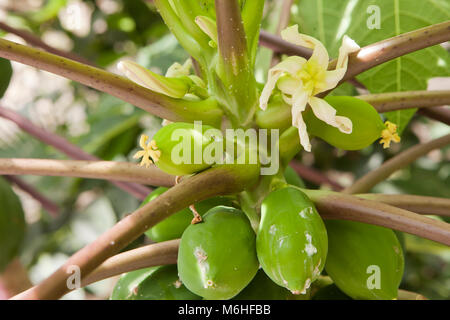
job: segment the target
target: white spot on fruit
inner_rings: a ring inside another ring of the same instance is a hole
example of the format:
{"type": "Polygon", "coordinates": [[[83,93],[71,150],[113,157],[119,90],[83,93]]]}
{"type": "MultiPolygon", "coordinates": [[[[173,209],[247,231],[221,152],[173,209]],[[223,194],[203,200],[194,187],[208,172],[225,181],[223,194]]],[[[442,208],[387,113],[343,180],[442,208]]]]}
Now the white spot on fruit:
{"type": "Polygon", "coordinates": [[[299,215],[303,218],[307,218],[308,213],[309,215],[313,214],[313,209],[312,207],[308,207],[304,209],[299,212],[299,215]]]}
{"type": "Polygon", "coordinates": [[[311,279],[307,278],[309,279],[306,279],[305,284],[303,290],[299,293],[303,294],[306,294],[307,290],[310,288],[311,284],[311,279]]]}
{"type": "Polygon", "coordinates": [[[271,225],[269,229],[269,234],[273,235],[275,234],[277,230],[275,224],[273,225],[271,225]]]}
{"type": "Polygon", "coordinates": [[[194,251],[194,255],[199,263],[206,260],[207,259],[207,255],[205,251],[200,247],[196,247],[194,251]]]}
{"type": "Polygon", "coordinates": [[[174,285],[174,287],[178,289],[179,288],[182,286],[182,283],[180,279],[179,279],[175,281],[173,285],[174,285]]]}
{"type": "Polygon", "coordinates": [[[304,252],[306,252],[308,256],[311,256],[317,253],[317,249],[312,243],[312,236],[307,232],[305,232],[306,239],[308,243],[305,246],[304,252]]]}

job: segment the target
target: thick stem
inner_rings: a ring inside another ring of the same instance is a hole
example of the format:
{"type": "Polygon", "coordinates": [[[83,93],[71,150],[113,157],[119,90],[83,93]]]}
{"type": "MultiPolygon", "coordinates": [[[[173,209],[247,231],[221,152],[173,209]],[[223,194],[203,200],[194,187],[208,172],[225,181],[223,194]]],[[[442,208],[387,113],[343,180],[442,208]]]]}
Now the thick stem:
{"type": "Polygon", "coordinates": [[[414,108],[422,108],[439,106],[450,105],[450,90],[444,90],[440,91],[416,91],[398,92],[375,94],[361,95],[356,97],[369,103],[380,113],[398,110],[414,108]]]}
{"type": "Polygon", "coordinates": [[[400,169],[405,167],[420,157],[425,155],[434,149],[438,149],[450,144],[450,134],[423,144],[419,144],[402,152],[385,162],[378,168],[370,172],[356,181],[349,187],[343,190],[344,193],[352,194],[369,192],[374,186],[388,178],[391,174],[400,169]]]}
{"type": "Polygon", "coordinates": [[[154,92],[135,83],[123,77],[98,68],[82,64],[78,62],[36,49],[18,44],[4,39],[0,39],[0,57],[26,64],[64,77],[76,81],[93,88],[110,94],[145,110],[162,118],[172,121],[177,121],[192,122],[196,120],[203,120],[204,123],[219,126],[223,112],[218,107],[216,101],[211,98],[206,100],[196,101],[189,101],[176,99],[154,92]]]}
{"type": "Polygon", "coordinates": [[[317,190],[303,190],[315,204],[320,215],[325,219],[338,219],[355,221],[382,226],[388,228],[412,234],[448,245],[450,245],[450,224],[402,209],[398,208],[379,202],[359,198],[354,196],[333,192],[329,192],[317,190]]]}
{"type": "Polygon", "coordinates": [[[124,162],[102,161],[68,160],[34,159],[3,158],[0,161],[0,174],[11,175],[23,175],[60,176],[110,180],[117,181],[135,182],[145,184],[160,186],[173,186],[176,177],[166,174],[155,166],[151,166],[147,168],[132,163],[124,162]]]}
{"type": "MultiPolygon", "coordinates": [[[[4,108],[0,106],[0,116],[13,122],[20,128],[34,137],[64,153],[69,157],[80,160],[90,160],[94,161],[99,160],[98,158],[82,150],[82,149],[71,143],[67,140],[55,134],[49,132],[35,125],[30,121],[19,114],[10,109],[4,108]]],[[[152,191],[149,188],[135,183],[112,181],[116,186],[142,200],[152,191]]]]}
{"type": "Polygon", "coordinates": [[[53,47],[47,44],[38,37],[31,33],[27,31],[14,28],[0,21],[0,29],[1,29],[9,33],[14,34],[20,37],[25,40],[29,44],[41,48],[48,52],[52,53],[59,56],[63,57],[86,64],[94,66],[94,64],[86,59],[78,55],[71,52],[67,52],[53,47]]]}
{"type": "Polygon", "coordinates": [[[14,184],[23,191],[30,195],[33,198],[41,204],[41,205],[51,216],[56,217],[60,214],[60,209],[58,205],[35,189],[35,188],[28,184],[18,177],[14,176],[10,176],[6,175],[4,178],[14,184]]]}
{"type": "Polygon", "coordinates": [[[210,169],[184,180],[123,219],[93,242],[70,257],[66,263],[40,284],[13,298],[18,299],[57,299],[69,291],[66,282],[74,265],[80,269],[82,279],[87,276],[97,267],[107,259],[118,252],[148,229],[172,214],[192,204],[216,195],[230,194],[239,192],[255,181],[253,176],[246,176],[241,170],[237,170],[231,165],[225,165],[210,169]]]}
{"type": "Polygon", "coordinates": [[[411,195],[393,194],[359,194],[355,196],[357,196],[364,199],[381,202],[396,207],[411,211],[417,213],[425,215],[432,215],[445,216],[450,217],[450,199],[433,197],[411,195]]]}
{"type": "Polygon", "coordinates": [[[221,81],[214,86],[215,90],[221,101],[227,108],[232,117],[233,126],[241,126],[245,127],[249,125],[256,109],[257,96],[256,87],[256,83],[253,72],[253,65],[250,60],[244,27],[241,16],[238,0],[215,0],[217,24],[218,41],[219,61],[217,74],[221,81]]]}
{"type": "Polygon", "coordinates": [[[127,272],[149,267],[172,264],[176,264],[179,244],[180,240],[176,239],[159,243],[147,245],[139,248],[115,255],[105,261],[84,279],[81,284],[83,287],[92,283],[127,272]]]}

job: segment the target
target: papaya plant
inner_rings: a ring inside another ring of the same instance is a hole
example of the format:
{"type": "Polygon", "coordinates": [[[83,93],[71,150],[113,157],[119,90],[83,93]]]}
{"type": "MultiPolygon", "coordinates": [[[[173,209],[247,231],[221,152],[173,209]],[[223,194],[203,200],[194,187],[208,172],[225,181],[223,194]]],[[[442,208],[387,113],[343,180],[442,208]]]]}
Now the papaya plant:
{"type": "MultiPolygon", "coordinates": [[[[183,59],[158,72],[127,57],[117,62],[117,74],[86,63],[85,59],[51,47],[32,34],[0,23],[0,28],[17,34],[34,47],[0,38],[0,96],[6,91],[12,74],[10,60],[61,76],[119,99],[142,110],[118,121],[122,125],[113,139],[89,144],[90,148],[103,144],[96,155],[110,160],[102,160],[66,140],[35,125],[14,112],[0,107],[0,116],[14,122],[23,130],[73,159],[0,158],[0,174],[75,177],[110,181],[142,202],[94,241],[74,253],[66,262],[43,281],[16,295],[14,299],[58,299],[73,290],[121,274],[109,298],[113,300],[295,300],[350,299],[385,300],[418,298],[419,294],[403,290],[401,283],[404,276],[407,246],[402,246],[400,237],[406,233],[436,242],[447,249],[450,244],[450,226],[447,219],[426,216],[450,217],[450,198],[401,194],[396,195],[371,193],[375,186],[431,151],[449,147],[450,134],[402,149],[407,125],[416,109],[431,117],[429,111],[450,102],[450,90],[428,91],[404,78],[413,73],[423,83],[433,76],[449,76],[450,53],[438,45],[450,40],[450,22],[439,12],[426,15],[427,24],[405,31],[398,22],[413,9],[413,0],[404,0],[409,9],[394,8],[395,34],[370,43],[357,32],[358,25],[354,20],[346,27],[346,17],[328,19],[324,30],[324,8],[347,12],[347,7],[332,0],[316,1],[310,0],[277,2],[260,0],[155,0],[140,2],[140,11],[157,13],[184,50],[183,59]],[[302,179],[328,181],[324,174],[308,168],[307,160],[315,157],[324,162],[338,153],[361,154],[387,150],[395,155],[364,175],[356,170],[352,174],[361,176],[343,189],[335,182],[334,191],[314,188],[302,179]],[[161,127],[151,135],[138,128],[146,112],[161,120],[161,127]],[[280,17],[276,24],[277,36],[261,29],[261,25],[269,28],[273,7],[280,7],[280,17]],[[428,60],[422,80],[421,69],[414,68],[424,51],[432,52],[439,61],[428,60]],[[123,151],[114,149],[120,138],[136,144],[123,151]],[[114,161],[113,155],[127,156],[130,161],[114,161]],[[305,161],[306,175],[298,165],[299,158],[305,161]],[[78,285],[67,285],[72,277],[78,277],[78,285]],[[382,79],[390,80],[384,89],[382,79]],[[151,243],[141,241],[143,234],[151,243]]],[[[6,182],[0,179],[1,194],[0,239],[0,271],[18,255],[25,228],[24,215],[17,199],[6,182]]],[[[126,17],[116,17],[123,29],[137,28],[138,20],[130,24],[126,17]]],[[[437,113],[442,122],[449,124],[448,110],[439,109],[437,113]]],[[[376,9],[378,2],[367,0],[356,5],[376,9]]],[[[432,6],[449,9],[445,1],[435,0],[432,6]]],[[[376,33],[375,22],[371,20],[368,34],[376,33]]],[[[385,10],[389,10],[388,0],[378,3],[385,10]]],[[[69,206],[76,207],[74,199],[69,206]]]]}

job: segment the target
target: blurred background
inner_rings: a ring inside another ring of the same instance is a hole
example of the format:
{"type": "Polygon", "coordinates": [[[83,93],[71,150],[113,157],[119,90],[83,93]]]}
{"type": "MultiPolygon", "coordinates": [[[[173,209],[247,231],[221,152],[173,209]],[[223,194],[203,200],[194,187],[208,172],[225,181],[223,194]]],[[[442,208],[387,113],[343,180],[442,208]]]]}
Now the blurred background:
{"type": "MultiPolygon", "coordinates": [[[[173,62],[184,62],[188,56],[169,32],[150,1],[138,0],[46,0],[0,0],[0,23],[22,30],[27,30],[52,47],[76,54],[95,65],[117,73],[117,62],[125,58],[132,59],[158,73],[164,73],[173,62]]],[[[0,101],[0,107],[12,109],[32,121],[35,125],[64,137],[84,150],[105,160],[132,161],[131,155],[136,151],[139,135],[144,132],[151,137],[161,126],[161,120],[123,101],[58,76],[13,62],[13,74],[9,87],[0,101]]],[[[42,204],[13,182],[14,189],[22,201],[28,226],[26,240],[14,269],[19,276],[20,264],[24,267],[23,277],[28,276],[32,283],[40,282],[65,261],[68,257],[111,227],[125,214],[135,210],[139,204],[138,200],[109,183],[97,180],[54,177],[22,176],[21,179],[51,201],[51,209],[43,208],[42,204]]],[[[314,140],[313,153],[298,154],[297,161],[304,167],[312,168],[339,186],[351,185],[355,178],[375,168],[399,150],[450,133],[450,126],[416,115],[403,133],[402,142],[385,151],[377,143],[359,152],[348,152],[335,149],[320,140],[314,140]]],[[[450,295],[450,249],[442,245],[410,235],[397,233],[405,246],[406,268],[401,288],[420,293],[431,299],[448,299],[450,295]]],[[[414,194],[450,198],[450,148],[434,151],[376,187],[372,192],[414,194]]],[[[20,130],[14,123],[0,118],[0,157],[65,159],[65,155],[20,130]]],[[[116,279],[107,279],[66,295],[64,299],[107,299],[116,279]]],[[[277,28],[281,1],[267,1],[262,28],[274,33],[277,28]]],[[[270,50],[262,48],[258,54],[256,73],[258,81],[264,81],[272,56],[270,50]]],[[[440,78],[429,81],[429,89],[450,89],[449,78],[440,78]]],[[[25,39],[0,29],[0,37],[26,45],[25,39]]],[[[358,94],[353,86],[348,84],[336,90],[335,94],[358,94]]],[[[330,188],[330,184],[305,179],[305,184],[312,188],[330,188]]],[[[137,246],[149,240],[142,237],[131,246],[137,246]]],[[[297,8],[295,2],[292,10],[294,22],[297,8]]],[[[0,298],[6,298],[8,294],[0,290],[0,298]]]]}

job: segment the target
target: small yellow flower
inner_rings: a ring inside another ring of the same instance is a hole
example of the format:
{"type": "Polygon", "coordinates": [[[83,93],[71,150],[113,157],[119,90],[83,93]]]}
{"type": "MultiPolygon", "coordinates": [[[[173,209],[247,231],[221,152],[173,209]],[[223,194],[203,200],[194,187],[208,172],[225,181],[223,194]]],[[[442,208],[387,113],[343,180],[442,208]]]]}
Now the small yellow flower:
{"type": "Polygon", "coordinates": [[[149,138],[147,135],[142,134],[141,136],[139,145],[143,150],[138,151],[134,154],[133,158],[137,159],[142,158],[142,159],[140,163],[141,166],[146,166],[147,168],[153,163],[158,161],[161,155],[161,151],[157,148],[155,140],[153,140],[149,143],[147,143],[149,138]]]}
{"type": "Polygon", "coordinates": [[[294,25],[280,32],[283,39],[294,44],[313,49],[313,54],[309,60],[298,56],[291,56],[269,70],[268,79],[260,98],[260,108],[265,110],[272,92],[276,87],[281,91],[283,99],[292,106],[292,125],[298,128],[301,144],[306,151],[311,151],[311,146],[302,114],[308,103],[317,118],[347,134],[352,133],[352,123],[349,118],[336,115],[336,110],[324,100],[315,96],[320,93],[334,88],[345,75],[347,68],[349,54],[356,51],[360,48],[350,37],[344,36],[335,70],[328,70],[329,60],[328,52],[320,41],[314,38],[298,32],[298,26],[294,25]]]}
{"type": "Polygon", "coordinates": [[[386,129],[383,130],[381,134],[381,139],[379,143],[383,144],[383,148],[389,148],[390,146],[391,141],[393,141],[397,143],[400,142],[401,138],[400,137],[397,133],[397,125],[391,122],[387,121],[385,123],[386,129]]]}

